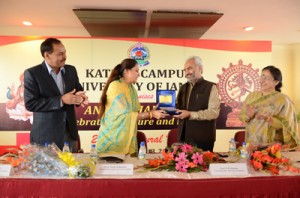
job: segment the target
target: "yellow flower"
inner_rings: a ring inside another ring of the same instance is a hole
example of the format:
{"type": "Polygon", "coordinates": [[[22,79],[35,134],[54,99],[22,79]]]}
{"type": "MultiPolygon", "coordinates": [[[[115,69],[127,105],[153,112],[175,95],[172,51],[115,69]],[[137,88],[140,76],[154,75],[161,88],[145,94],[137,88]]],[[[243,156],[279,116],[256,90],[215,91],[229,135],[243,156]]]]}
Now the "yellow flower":
{"type": "Polygon", "coordinates": [[[276,159],[277,158],[281,158],[282,156],[280,151],[278,150],[275,154],[276,159]]]}

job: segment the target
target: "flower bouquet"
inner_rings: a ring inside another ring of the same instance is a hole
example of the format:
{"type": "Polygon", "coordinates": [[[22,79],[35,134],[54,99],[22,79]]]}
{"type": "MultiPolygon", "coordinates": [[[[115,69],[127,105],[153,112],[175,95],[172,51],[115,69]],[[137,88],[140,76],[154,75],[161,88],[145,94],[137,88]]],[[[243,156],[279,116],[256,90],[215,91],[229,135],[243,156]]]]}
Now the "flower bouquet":
{"type": "Polygon", "coordinates": [[[250,161],[255,170],[260,171],[258,170],[263,170],[269,172],[273,175],[279,175],[279,170],[281,169],[287,171],[291,171],[296,173],[300,173],[299,169],[291,165],[290,159],[288,158],[283,157],[281,153],[282,147],[282,145],[278,143],[268,146],[257,147],[257,148],[253,150],[250,157],[250,161]]]}
{"type": "Polygon", "coordinates": [[[34,144],[22,145],[21,148],[13,153],[9,153],[1,157],[1,163],[7,163],[11,164],[14,169],[14,173],[27,173],[32,174],[38,176],[50,176],[59,177],[63,176],[78,177],[88,177],[92,175],[96,166],[90,160],[89,164],[77,161],[73,155],[69,152],[65,153],[61,152],[59,148],[53,143],[47,146],[43,146],[34,144]]]}
{"type": "Polygon", "coordinates": [[[21,145],[20,149],[18,149],[12,153],[8,153],[2,156],[3,161],[11,164],[14,169],[14,173],[28,173],[39,176],[68,176],[68,167],[65,163],[58,159],[57,155],[58,151],[56,145],[52,145],[48,147],[46,147],[34,144],[29,144],[27,145],[21,145]]]}
{"type": "Polygon", "coordinates": [[[76,159],[75,158],[72,153],[68,152],[59,152],[58,156],[64,163],[68,165],[68,175],[73,178],[84,178],[89,177],[93,175],[95,170],[95,165],[94,161],[90,160],[87,162],[81,161],[81,162],[76,159]]]}
{"type": "Polygon", "coordinates": [[[148,159],[148,164],[144,166],[152,171],[160,171],[165,170],[169,171],[188,172],[188,173],[193,172],[207,171],[210,163],[218,160],[218,156],[213,153],[208,151],[204,152],[199,148],[192,146],[188,144],[182,144],[180,145],[173,145],[172,147],[162,151],[163,158],[148,159]]]}

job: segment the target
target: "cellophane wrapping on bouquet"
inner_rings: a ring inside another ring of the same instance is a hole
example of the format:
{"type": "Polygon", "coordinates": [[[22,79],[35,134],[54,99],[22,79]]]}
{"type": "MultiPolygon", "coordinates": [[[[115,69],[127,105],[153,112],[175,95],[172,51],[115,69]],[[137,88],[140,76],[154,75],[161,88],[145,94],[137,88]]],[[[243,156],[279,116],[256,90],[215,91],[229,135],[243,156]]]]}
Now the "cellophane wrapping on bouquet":
{"type": "Polygon", "coordinates": [[[26,145],[22,145],[20,150],[18,154],[18,157],[20,161],[19,165],[15,167],[15,171],[18,173],[32,173],[33,175],[44,176],[67,176],[68,174],[68,166],[66,163],[59,159],[58,155],[60,151],[60,149],[54,144],[52,144],[48,146],[47,147],[33,144],[30,144],[26,145]]]}
{"type": "Polygon", "coordinates": [[[93,175],[95,168],[95,164],[91,160],[87,161],[82,161],[80,162],[76,160],[73,154],[68,152],[64,153],[53,143],[47,146],[44,146],[33,144],[22,145],[20,149],[17,154],[10,154],[2,157],[13,166],[15,174],[28,174],[36,176],[58,177],[62,177],[69,176],[74,178],[81,177],[88,177],[93,175]]]}

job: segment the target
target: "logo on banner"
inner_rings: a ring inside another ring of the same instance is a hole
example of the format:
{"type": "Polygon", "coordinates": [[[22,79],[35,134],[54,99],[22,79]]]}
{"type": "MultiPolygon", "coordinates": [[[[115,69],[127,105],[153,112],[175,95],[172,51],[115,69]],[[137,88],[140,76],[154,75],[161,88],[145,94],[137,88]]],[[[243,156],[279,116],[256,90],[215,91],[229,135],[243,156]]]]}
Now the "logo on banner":
{"type": "Polygon", "coordinates": [[[146,46],[139,42],[131,46],[128,51],[128,57],[136,60],[138,63],[140,67],[145,66],[149,64],[150,52],[148,48],[146,46]]]}
{"type": "Polygon", "coordinates": [[[239,120],[238,115],[241,109],[242,102],[244,101],[248,93],[259,90],[260,86],[259,81],[259,69],[253,69],[252,64],[244,65],[242,60],[239,60],[238,64],[234,65],[230,62],[229,68],[222,68],[223,73],[221,75],[219,74],[216,76],[220,79],[218,83],[219,95],[221,96],[221,100],[225,103],[226,106],[230,106],[233,110],[227,116],[226,127],[241,127],[245,125],[239,120]]]}

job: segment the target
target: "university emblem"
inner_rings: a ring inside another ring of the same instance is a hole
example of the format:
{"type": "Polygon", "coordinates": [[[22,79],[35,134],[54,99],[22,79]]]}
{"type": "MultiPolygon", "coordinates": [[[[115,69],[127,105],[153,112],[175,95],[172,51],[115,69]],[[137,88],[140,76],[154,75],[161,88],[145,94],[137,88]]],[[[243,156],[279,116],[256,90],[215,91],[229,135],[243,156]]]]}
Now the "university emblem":
{"type": "Polygon", "coordinates": [[[219,79],[218,85],[219,93],[222,102],[224,102],[226,106],[230,106],[233,110],[227,115],[226,126],[229,127],[241,127],[245,125],[239,120],[238,115],[241,109],[242,103],[246,97],[249,93],[260,89],[259,78],[259,69],[253,69],[252,64],[244,65],[242,60],[239,60],[238,64],[234,65],[230,63],[229,67],[225,69],[223,66],[222,70],[223,74],[218,74],[217,76],[219,79]]]}
{"type": "Polygon", "coordinates": [[[139,42],[131,46],[128,51],[128,57],[136,60],[138,63],[140,67],[145,66],[149,64],[150,52],[148,48],[146,46],[139,42]]]}

